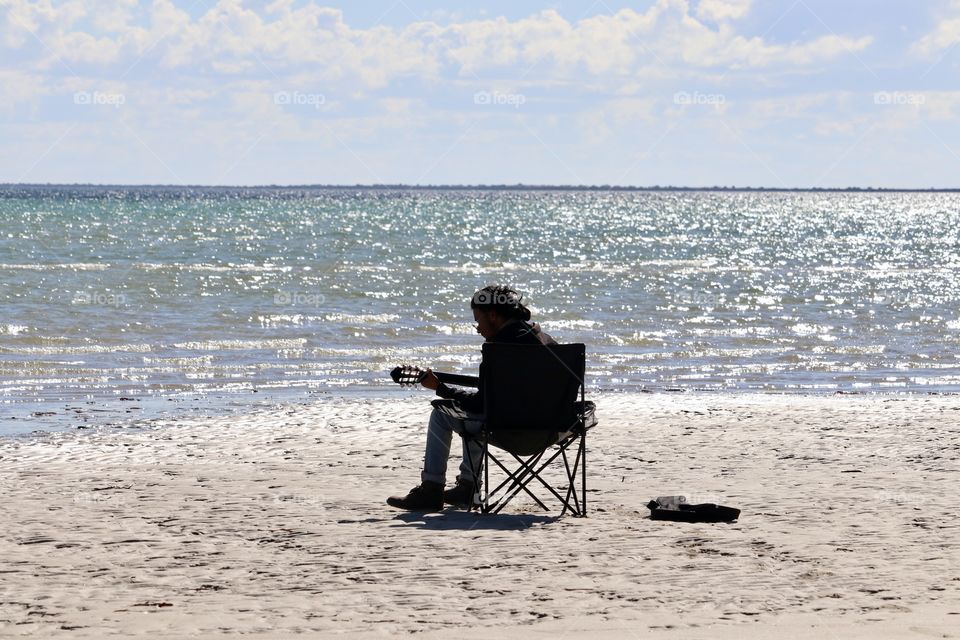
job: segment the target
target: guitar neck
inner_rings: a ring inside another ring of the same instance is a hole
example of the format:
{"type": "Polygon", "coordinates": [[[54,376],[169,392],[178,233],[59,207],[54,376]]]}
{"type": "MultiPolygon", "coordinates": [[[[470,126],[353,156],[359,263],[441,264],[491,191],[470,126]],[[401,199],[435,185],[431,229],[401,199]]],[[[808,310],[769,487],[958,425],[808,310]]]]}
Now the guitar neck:
{"type": "MultiPolygon", "coordinates": [[[[397,366],[389,373],[394,382],[403,385],[408,385],[419,384],[425,375],[425,371],[416,367],[404,366],[397,366]]],[[[440,382],[457,386],[474,387],[480,387],[479,378],[474,376],[434,372],[434,374],[440,382]]]]}
{"type": "Polygon", "coordinates": [[[458,386],[471,387],[479,388],[479,377],[465,375],[444,373],[440,372],[433,372],[439,381],[445,384],[450,384],[458,386]]]}

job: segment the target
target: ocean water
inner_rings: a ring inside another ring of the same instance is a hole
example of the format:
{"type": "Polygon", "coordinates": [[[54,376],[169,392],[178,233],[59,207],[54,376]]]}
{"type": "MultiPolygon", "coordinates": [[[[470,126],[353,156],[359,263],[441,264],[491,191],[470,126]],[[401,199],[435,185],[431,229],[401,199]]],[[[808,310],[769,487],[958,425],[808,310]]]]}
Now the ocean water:
{"type": "Polygon", "coordinates": [[[453,372],[474,372],[481,345],[468,307],[472,291],[489,283],[508,283],[523,293],[541,325],[559,341],[587,343],[590,390],[706,390],[718,392],[957,392],[960,385],[960,195],[928,193],[492,191],[410,191],[331,189],[97,188],[5,187],[0,196],[0,433],[130,421],[144,416],[229,410],[327,394],[396,392],[384,374],[397,363],[413,363],[453,372]]]}

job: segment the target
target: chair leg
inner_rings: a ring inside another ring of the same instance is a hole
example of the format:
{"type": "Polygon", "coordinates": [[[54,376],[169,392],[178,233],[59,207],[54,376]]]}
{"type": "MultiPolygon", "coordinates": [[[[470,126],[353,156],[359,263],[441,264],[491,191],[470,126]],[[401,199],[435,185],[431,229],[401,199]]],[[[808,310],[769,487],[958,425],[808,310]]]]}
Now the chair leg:
{"type": "MultiPolygon", "coordinates": [[[[471,496],[470,503],[467,510],[471,513],[475,508],[483,514],[484,503],[483,501],[485,494],[483,490],[486,486],[487,466],[486,459],[488,452],[486,439],[484,436],[472,439],[481,441],[482,449],[482,454],[480,463],[484,470],[484,477],[480,491],[480,502],[476,505],[473,498],[477,497],[477,493],[471,496]]],[[[474,464],[472,456],[468,456],[468,463],[474,478],[480,480],[480,470],[474,464]]]]}
{"type": "Polygon", "coordinates": [[[580,438],[580,451],[582,462],[581,472],[582,484],[582,516],[587,517],[587,495],[586,478],[587,474],[586,441],[586,429],[584,429],[580,438]]]}
{"type": "Polygon", "coordinates": [[[489,512],[489,459],[488,440],[485,434],[483,440],[483,453],[482,460],[484,476],[483,487],[483,503],[481,507],[481,513],[485,514],[489,512]]]}
{"type": "Polygon", "coordinates": [[[568,466],[566,455],[564,458],[569,481],[568,490],[568,501],[571,496],[575,504],[570,508],[576,517],[584,517],[586,514],[586,484],[585,465],[586,461],[583,434],[577,437],[579,440],[577,450],[572,469],[568,466]],[[578,492],[576,488],[579,479],[581,482],[581,487],[579,499],[578,498],[578,492]],[[578,471],[582,474],[578,479],[578,471]]]}
{"type": "Polygon", "coordinates": [[[572,471],[565,451],[563,453],[564,468],[567,474],[568,485],[567,489],[566,500],[560,516],[564,515],[569,508],[574,515],[580,515],[580,505],[577,494],[576,488],[579,459],[579,448],[577,454],[575,461],[572,471]],[[574,507],[568,506],[572,497],[574,503],[574,507]]]}

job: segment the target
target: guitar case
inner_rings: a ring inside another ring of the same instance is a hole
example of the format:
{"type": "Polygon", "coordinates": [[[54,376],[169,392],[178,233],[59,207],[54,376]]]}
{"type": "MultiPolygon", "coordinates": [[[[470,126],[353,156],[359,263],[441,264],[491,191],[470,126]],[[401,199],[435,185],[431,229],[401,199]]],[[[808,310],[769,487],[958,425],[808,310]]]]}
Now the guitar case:
{"type": "Polygon", "coordinates": [[[681,522],[704,523],[733,522],[739,518],[740,510],[735,508],[710,503],[694,504],[688,504],[685,496],[669,496],[665,497],[659,497],[649,502],[647,506],[651,511],[650,519],[655,520],[660,520],[681,522]]]}

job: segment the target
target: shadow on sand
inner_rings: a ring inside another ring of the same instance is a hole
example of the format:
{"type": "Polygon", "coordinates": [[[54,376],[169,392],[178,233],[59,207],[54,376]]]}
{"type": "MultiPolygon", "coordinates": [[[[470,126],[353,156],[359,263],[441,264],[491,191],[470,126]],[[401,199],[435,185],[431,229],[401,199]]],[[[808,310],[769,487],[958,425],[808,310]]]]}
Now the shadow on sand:
{"type": "Polygon", "coordinates": [[[520,514],[510,514],[482,515],[478,513],[452,509],[448,509],[441,512],[433,513],[426,513],[410,512],[398,514],[395,519],[410,525],[433,530],[521,530],[529,528],[535,525],[547,525],[558,521],[561,517],[555,516],[520,514]]]}

